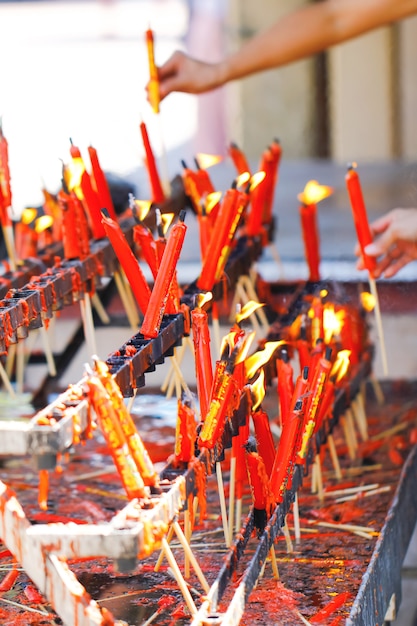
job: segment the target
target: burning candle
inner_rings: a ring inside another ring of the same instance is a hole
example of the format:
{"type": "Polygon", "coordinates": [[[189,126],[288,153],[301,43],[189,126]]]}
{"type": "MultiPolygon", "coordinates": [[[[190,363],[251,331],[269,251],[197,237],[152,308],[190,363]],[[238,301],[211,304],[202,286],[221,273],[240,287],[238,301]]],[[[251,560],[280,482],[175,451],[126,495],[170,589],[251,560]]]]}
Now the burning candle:
{"type": "Polygon", "coordinates": [[[297,463],[304,463],[307,453],[309,441],[315,429],[321,403],[323,398],[326,382],[329,376],[332,365],[330,361],[331,355],[331,349],[326,347],[325,356],[320,359],[315,369],[313,379],[310,388],[311,393],[308,399],[305,412],[302,429],[302,439],[300,447],[297,453],[297,463]]]}
{"type": "Polygon", "coordinates": [[[213,369],[211,357],[210,342],[210,336],[207,313],[198,302],[197,307],[191,311],[191,324],[193,337],[196,373],[197,390],[200,406],[201,417],[203,422],[208,411],[210,402],[210,393],[213,382],[213,369]]]}
{"type": "Polygon", "coordinates": [[[90,176],[85,167],[84,161],[81,155],[79,148],[73,145],[71,140],[70,152],[72,159],[74,180],[72,181],[70,186],[74,189],[77,196],[84,204],[90,218],[90,223],[92,234],[94,239],[100,239],[105,237],[105,231],[102,222],[101,209],[106,207],[101,207],[99,197],[97,193],[93,188],[90,176]]]}
{"type": "Polygon", "coordinates": [[[88,151],[92,168],[92,174],[99,200],[100,209],[105,208],[108,210],[111,219],[117,220],[112,198],[110,192],[109,186],[105,175],[101,167],[98,157],[97,150],[91,146],[88,146],[88,151]]]}
{"type": "Polygon", "coordinates": [[[176,463],[188,463],[194,456],[194,449],[196,438],[196,421],[194,412],[190,406],[190,403],[180,397],[178,400],[178,406],[176,427],[175,446],[174,458],[176,463]]]}
{"type": "Polygon", "coordinates": [[[184,222],[185,215],[185,211],[181,211],[179,218],[179,222],[174,225],[171,230],[168,238],[166,247],[160,264],[152,292],[150,296],[148,309],[145,314],[141,329],[141,333],[146,337],[157,337],[166,306],[170,288],[174,275],[183,244],[187,228],[184,222]]]}
{"type": "Polygon", "coordinates": [[[71,259],[80,258],[81,254],[80,239],[77,230],[77,209],[73,198],[62,189],[58,194],[58,200],[63,216],[63,239],[64,257],[67,259],[71,259]]]}
{"type": "Polygon", "coordinates": [[[0,186],[2,203],[4,210],[2,216],[2,225],[11,225],[11,219],[9,213],[9,209],[12,204],[12,200],[11,179],[9,165],[8,142],[3,132],[3,128],[0,122],[0,186]]]}
{"type": "Polygon", "coordinates": [[[269,147],[269,151],[271,156],[266,162],[266,171],[267,185],[264,202],[264,211],[262,221],[265,224],[270,224],[272,220],[274,193],[277,186],[279,166],[282,154],[282,148],[278,139],[275,139],[269,147]]]}
{"type": "Polygon", "coordinates": [[[280,410],[281,426],[283,426],[290,410],[291,401],[294,391],[293,370],[287,349],[284,347],[279,350],[278,357],[276,360],[277,376],[278,381],[277,386],[280,410]]]}
{"type": "Polygon", "coordinates": [[[157,204],[165,201],[165,196],[158,171],[156,162],[150,142],[145,122],[141,121],[140,126],[140,130],[145,151],[145,160],[149,181],[151,193],[152,201],[157,204]]]}
{"type": "Polygon", "coordinates": [[[86,387],[89,401],[94,410],[99,424],[116,467],[120,475],[125,490],[127,495],[130,499],[144,497],[146,494],[144,487],[144,483],[133,459],[127,443],[126,438],[118,421],[110,399],[100,379],[96,376],[92,375],[87,378],[86,383],[86,387]]]}
{"type": "Polygon", "coordinates": [[[159,113],[160,107],[159,78],[155,61],[154,50],[154,40],[153,31],[149,28],[145,32],[148,57],[148,62],[150,79],[148,86],[149,101],[154,112],[155,113],[159,113]]]}
{"type": "Polygon", "coordinates": [[[255,237],[261,234],[262,228],[262,220],[264,209],[264,203],[266,191],[266,170],[265,162],[267,157],[264,152],[261,162],[259,171],[251,178],[250,197],[250,211],[247,217],[246,224],[246,232],[249,237],[255,237]]]}
{"type": "Polygon", "coordinates": [[[258,535],[261,535],[271,514],[273,503],[273,495],[271,489],[270,482],[263,459],[257,452],[256,442],[254,438],[250,436],[245,446],[246,452],[246,461],[253,502],[253,509],[254,525],[258,531],[258,535]]]}
{"type": "Polygon", "coordinates": [[[245,155],[243,151],[235,143],[231,143],[228,148],[228,153],[234,164],[238,174],[240,175],[247,172],[251,175],[251,170],[245,155]]]}
{"type": "Polygon", "coordinates": [[[253,421],[258,451],[264,462],[267,475],[270,476],[274,462],[275,452],[275,446],[270,426],[269,418],[267,414],[262,408],[261,403],[265,395],[264,374],[263,368],[258,378],[251,386],[253,401],[251,415],[253,421]]]}
{"type": "Polygon", "coordinates": [[[297,443],[301,433],[304,412],[302,399],[298,398],[283,427],[277,449],[271,474],[271,489],[274,495],[274,498],[277,503],[281,502],[294,468],[297,443]]]}
{"type": "Polygon", "coordinates": [[[316,282],[320,280],[320,274],[319,269],[320,261],[319,238],[317,223],[317,203],[330,195],[334,191],[331,187],[320,185],[314,180],[310,180],[305,187],[303,193],[299,194],[298,198],[301,203],[300,212],[302,231],[306,258],[309,269],[309,281],[316,282]]]}
{"type": "Polygon", "coordinates": [[[348,168],[345,178],[354,220],[354,223],[365,266],[371,275],[376,266],[376,259],[365,254],[364,250],[367,245],[372,243],[373,239],[368,220],[359,177],[356,168],[356,164],[351,164],[348,168]]]}
{"type": "Polygon", "coordinates": [[[157,247],[152,232],[145,224],[143,220],[148,213],[151,206],[151,202],[141,202],[134,199],[132,194],[129,199],[130,208],[131,208],[137,222],[133,229],[133,237],[135,242],[139,245],[142,256],[147,263],[155,280],[158,269],[157,247]]]}
{"type": "Polygon", "coordinates": [[[103,215],[102,219],[104,228],[120,263],[126,275],[142,314],[146,314],[150,300],[151,292],[137,260],[128,244],[120,226],[103,211],[103,215]]]}

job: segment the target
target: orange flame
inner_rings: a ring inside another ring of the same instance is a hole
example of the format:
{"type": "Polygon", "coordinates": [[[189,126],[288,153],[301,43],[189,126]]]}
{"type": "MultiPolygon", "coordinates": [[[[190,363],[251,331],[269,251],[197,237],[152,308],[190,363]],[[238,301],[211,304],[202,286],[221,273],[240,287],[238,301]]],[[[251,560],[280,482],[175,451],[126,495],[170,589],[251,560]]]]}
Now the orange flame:
{"type": "Polygon", "coordinates": [[[287,343],[283,340],[275,342],[269,342],[265,343],[264,350],[256,352],[250,356],[245,360],[245,365],[246,377],[249,381],[256,374],[259,369],[270,360],[273,354],[279,346],[287,343]]]}
{"type": "Polygon", "coordinates": [[[257,171],[251,178],[250,188],[250,192],[251,192],[265,179],[266,175],[265,171],[257,171]]]}
{"type": "Polygon", "coordinates": [[[242,320],[246,319],[258,309],[264,306],[264,304],[254,301],[248,301],[243,307],[240,311],[238,311],[235,317],[236,323],[239,324],[242,320]]]}
{"type": "Polygon", "coordinates": [[[265,396],[265,374],[263,368],[259,374],[258,378],[255,381],[250,387],[253,400],[252,411],[254,411],[259,407],[263,400],[265,396]]]}
{"type": "Polygon", "coordinates": [[[175,214],[173,213],[162,213],[161,216],[161,222],[164,235],[167,233],[168,229],[172,222],[174,218],[175,214]]]}
{"type": "Polygon", "coordinates": [[[321,185],[315,180],[310,180],[306,185],[303,192],[297,196],[298,200],[305,205],[315,204],[328,197],[333,193],[333,188],[329,186],[321,185]]]}
{"type": "Polygon", "coordinates": [[[36,219],[35,226],[35,230],[38,234],[51,227],[53,223],[53,219],[52,216],[48,215],[43,215],[36,219]]]}
{"type": "Polygon", "coordinates": [[[253,340],[255,336],[255,331],[253,331],[249,333],[243,338],[240,350],[238,356],[236,360],[236,364],[240,363],[246,359],[248,353],[253,340]]]}
{"type": "Polygon", "coordinates": [[[366,310],[364,311],[371,312],[375,308],[376,302],[374,295],[368,292],[362,292],[360,295],[360,299],[362,307],[366,310]]]}
{"type": "Polygon", "coordinates": [[[251,177],[249,172],[243,172],[243,173],[239,175],[236,179],[236,181],[237,187],[241,187],[247,184],[251,177]]]}
{"type": "Polygon", "coordinates": [[[28,225],[33,222],[37,215],[37,209],[28,207],[23,210],[21,217],[21,222],[26,225],[28,225]]]}
{"type": "Polygon", "coordinates": [[[70,163],[64,167],[64,177],[68,187],[69,191],[75,190],[78,197],[83,198],[80,186],[82,177],[85,171],[85,167],[82,158],[76,157],[71,159],[70,163]]]}
{"type": "Polygon", "coordinates": [[[336,382],[339,382],[346,374],[349,367],[350,362],[350,358],[351,350],[342,350],[338,352],[335,362],[332,367],[331,371],[330,376],[336,376],[336,382]]]}
{"type": "Polygon", "coordinates": [[[145,219],[149,212],[151,207],[152,203],[151,201],[147,201],[134,199],[134,205],[136,209],[139,220],[142,221],[145,219]]]}
{"type": "Polygon", "coordinates": [[[343,325],[343,321],[345,316],[345,312],[343,310],[335,312],[333,303],[324,305],[323,316],[324,340],[325,344],[329,344],[333,336],[340,334],[343,325]]]}
{"type": "Polygon", "coordinates": [[[208,216],[212,210],[219,202],[222,194],[220,191],[216,191],[218,192],[213,192],[207,195],[205,199],[205,205],[206,213],[208,216]]]}
{"type": "Polygon", "coordinates": [[[202,169],[206,169],[211,167],[219,163],[223,160],[223,157],[219,155],[215,155],[204,153],[198,153],[196,157],[198,164],[202,169]]]}
{"type": "Polygon", "coordinates": [[[203,308],[203,307],[207,302],[211,301],[213,297],[212,292],[208,292],[204,294],[201,294],[203,293],[198,294],[196,300],[196,304],[197,308],[203,308]]]}

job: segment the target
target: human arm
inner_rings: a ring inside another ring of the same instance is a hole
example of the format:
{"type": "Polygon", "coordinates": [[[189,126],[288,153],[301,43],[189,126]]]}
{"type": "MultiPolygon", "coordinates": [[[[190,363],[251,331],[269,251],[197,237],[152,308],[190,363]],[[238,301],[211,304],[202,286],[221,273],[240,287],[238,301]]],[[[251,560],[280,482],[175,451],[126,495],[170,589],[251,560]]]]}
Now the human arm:
{"type": "MultiPolygon", "coordinates": [[[[365,253],[378,259],[376,268],[373,272],[374,277],[378,278],[383,275],[387,278],[394,276],[399,270],[410,262],[417,259],[417,208],[397,208],[390,211],[370,225],[374,238],[372,243],[365,247],[365,253]]],[[[358,245],[355,250],[356,255],[360,257],[357,266],[359,270],[365,268],[358,245]]]]}
{"type": "Polygon", "coordinates": [[[218,63],[208,63],[194,59],[182,52],[176,51],[168,61],[159,68],[160,90],[161,100],[173,91],[192,93],[200,93],[213,89],[231,81],[265,70],[289,64],[376,28],[404,18],[417,12],[417,0],[329,0],[307,5],[288,14],[279,19],[268,29],[254,36],[236,52],[226,57],[218,63]]]}

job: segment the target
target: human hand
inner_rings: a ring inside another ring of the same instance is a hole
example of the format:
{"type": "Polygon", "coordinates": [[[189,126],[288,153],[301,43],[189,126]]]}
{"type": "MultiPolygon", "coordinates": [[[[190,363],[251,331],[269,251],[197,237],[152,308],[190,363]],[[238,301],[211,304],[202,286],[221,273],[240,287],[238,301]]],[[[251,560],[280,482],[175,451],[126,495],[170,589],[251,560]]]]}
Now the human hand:
{"type": "MultiPolygon", "coordinates": [[[[394,276],[399,270],[410,262],[417,259],[417,208],[406,209],[402,208],[397,208],[390,211],[380,218],[374,221],[370,226],[374,238],[373,242],[367,245],[364,250],[367,255],[375,258],[380,257],[373,272],[374,279],[383,276],[387,278],[394,276]]],[[[355,249],[355,253],[359,258],[357,265],[357,269],[365,269],[360,247],[358,244],[355,249]]]]}
{"type": "Polygon", "coordinates": [[[181,51],[176,51],[163,65],[158,68],[159,88],[160,98],[161,102],[166,96],[175,91],[180,92],[196,94],[211,90],[221,85],[223,82],[221,78],[221,63],[208,63],[196,60],[181,51]]]}

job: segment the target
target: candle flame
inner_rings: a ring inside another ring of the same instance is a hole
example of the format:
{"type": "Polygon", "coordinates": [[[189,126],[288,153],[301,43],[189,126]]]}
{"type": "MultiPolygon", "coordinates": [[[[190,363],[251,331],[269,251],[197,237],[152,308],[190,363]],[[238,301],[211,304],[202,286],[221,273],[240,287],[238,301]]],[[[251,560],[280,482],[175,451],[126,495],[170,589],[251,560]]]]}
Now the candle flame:
{"type": "Polygon", "coordinates": [[[315,180],[309,180],[306,185],[303,192],[297,196],[298,200],[305,205],[315,204],[328,197],[333,193],[333,188],[329,186],[321,185],[315,180]]]}
{"type": "Polygon", "coordinates": [[[53,223],[53,219],[52,216],[48,215],[43,215],[36,219],[35,226],[35,230],[38,234],[51,227],[53,223]]]}
{"type": "Polygon", "coordinates": [[[366,310],[364,311],[371,312],[375,308],[376,302],[374,295],[368,292],[362,292],[360,295],[360,299],[362,307],[366,310]]]}
{"type": "Polygon", "coordinates": [[[265,171],[257,171],[251,178],[250,188],[250,192],[251,192],[265,179],[266,175],[265,171]]]}
{"type": "Polygon", "coordinates": [[[242,320],[246,319],[258,309],[264,306],[265,304],[250,300],[246,303],[240,311],[238,311],[235,317],[236,323],[239,324],[242,320]]]}
{"type": "Polygon", "coordinates": [[[236,179],[236,183],[237,187],[241,187],[247,184],[248,181],[250,180],[251,176],[249,172],[243,172],[243,173],[239,175],[236,179]]]}
{"type": "Polygon", "coordinates": [[[333,304],[327,304],[324,306],[323,315],[324,341],[328,345],[330,343],[334,335],[339,335],[343,325],[343,321],[346,313],[342,310],[335,312],[333,304]]]}
{"type": "Polygon", "coordinates": [[[260,372],[258,377],[252,385],[250,386],[253,403],[252,404],[252,411],[255,411],[261,404],[265,396],[265,374],[263,368],[260,372]]]}
{"type": "Polygon", "coordinates": [[[64,176],[67,186],[70,191],[75,190],[78,196],[81,191],[80,186],[82,177],[85,171],[85,167],[82,159],[78,157],[74,157],[67,166],[64,167],[64,176]]]}
{"type": "Polygon", "coordinates": [[[147,201],[134,199],[134,206],[136,210],[138,219],[141,221],[145,220],[145,219],[149,212],[151,207],[152,203],[151,201],[147,201]]]}
{"type": "Polygon", "coordinates": [[[204,294],[201,294],[203,293],[198,294],[196,300],[196,304],[197,308],[201,308],[208,302],[212,300],[213,296],[212,292],[208,292],[204,294]]]}
{"type": "Polygon", "coordinates": [[[322,299],[324,299],[328,294],[328,290],[324,288],[322,289],[321,289],[319,294],[322,299]]]}
{"type": "Polygon", "coordinates": [[[279,346],[286,344],[285,340],[281,340],[276,342],[266,342],[263,350],[256,352],[250,356],[245,360],[245,364],[246,376],[248,380],[254,377],[258,370],[262,368],[271,358],[274,353],[279,346]]]}
{"type": "Polygon", "coordinates": [[[336,376],[336,382],[338,382],[345,376],[350,364],[350,358],[351,350],[342,350],[338,352],[335,362],[332,367],[331,371],[330,376],[336,376]]]}
{"type": "Polygon", "coordinates": [[[239,353],[236,359],[236,364],[240,363],[246,359],[248,353],[253,340],[255,336],[255,331],[253,331],[244,336],[244,338],[240,341],[242,341],[239,353]]]}
{"type": "Polygon", "coordinates": [[[161,220],[162,228],[164,235],[166,234],[176,214],[172,213],[164,213],[162,214],[161,215],[161,220]]]}
{"type": "Polygon", "coordinates": [[[222,194],[223,193],[219,191],[217,192],[213,192],[207,195],[205,199],[205,205],[206,213],[208,216],[212,210],[219,202],[222,194]]]}
{"type": "Polygon", "coordinates": [[[217,164],[223,160],[223,157],[219,155],[215,155],[204,153],[198,153],[196,158],[197,158],[198,165],[203,169],[206,169],[213,166],[217,164]]]}
{"type": "Polygon", "coordinates": [[[23,210],[21,217],[21,222],[26,225],[28,225],[33,222],[37,215],[37,209],[35,208],[28,207],[23,210]]]}

